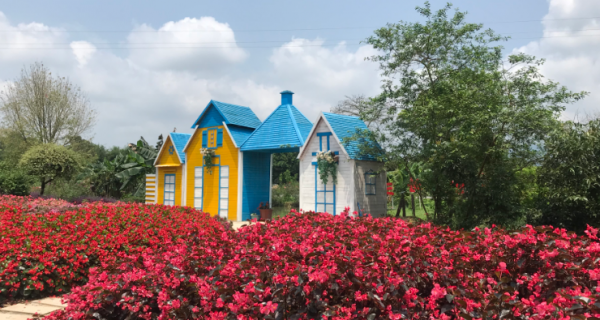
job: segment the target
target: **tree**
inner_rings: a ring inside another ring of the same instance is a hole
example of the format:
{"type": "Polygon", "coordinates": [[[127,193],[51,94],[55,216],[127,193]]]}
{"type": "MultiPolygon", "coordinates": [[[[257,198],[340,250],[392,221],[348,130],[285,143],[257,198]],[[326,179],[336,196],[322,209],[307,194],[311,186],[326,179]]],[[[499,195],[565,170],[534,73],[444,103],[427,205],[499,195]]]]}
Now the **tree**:
{"type": "Polygon", "coordinates": [[[545,145],[545,155],[539,170],[539,207],[541,215],[534,217],[533,223],[540,224],[548,224],[581,232],[585,230],[587,224],[597,227],[600,227],[600,120],[594,120],[584,124],[580,123],[568,122],[551,134],[545,145]]]}
{"type": "Polygon", "coordinates": [[[335,107],[332,107],[330,111],[333,113],[354,116],[361,118],[370,129],[378,125],[379,121],[384,118],[384,114],[385,108],[384,104],[380,103],[376,100],[368,98],[363,95],[355,95],[351,96],[346,96],[346,98],[338,103],[335,107]]]}
{"type": "Polygon", "coordinates": [[[95,119],[95,112],[91,108],[88,100],[77,86],[73,85],[67,78],[55,76],[41,63],[34,63],[28,68],[23,69],[20,77],[5,90],[0,93],[0,112],[3,117],[3,126],[15,132],[30,145],[41,143],[68,144],[73,137],[80,136],[89,131],[93,126],[95,119]]]}
{"type": "Polygon", "coordinates": [[[30,148],[23,156],[20,162],[20,166],[30,175],[38,179],[41,185],[40,195],[43,195],[47,184],[59,178],[69,179],[77,170],[79,166],[79,157],[75,152],[66,148],[66,147],[54,144],[41,144],[30,148]]]}
{"type": "Polygon", "coordinates": [[[586,92],[575,93],[543,77],[538,70],[543,61],[524,54],[510,55],[505,62],[501,46],[492,44],[506,39],[479,24],[465,23],[465,13],[457,10],[451,15],[449,5],[433,13],[428,2],[424,7],[417,7],[417,11],[426,19],[425,23],[404,23],[390,24],[376,31],[366,41],[381,53],[370,58],[379,63],[384,77],[383,92],[375,99],[385,106],[384,131],[378,133],[378,139],[388,152],[388,158],[404,165],[419,162],[424,165],[420,184],[434,202],[433,218],[440,222],[458,228],[494,223],[509,226],[521,223],[524,214],[519,204],[522,190],[517,176],[519,171],[536,163],[541,159],[540,147],[548,133],[559,125],[558,117],[565,105],[584,97],[586,92]],[[459,193],[455,184],[465,185],[459,193]]]}

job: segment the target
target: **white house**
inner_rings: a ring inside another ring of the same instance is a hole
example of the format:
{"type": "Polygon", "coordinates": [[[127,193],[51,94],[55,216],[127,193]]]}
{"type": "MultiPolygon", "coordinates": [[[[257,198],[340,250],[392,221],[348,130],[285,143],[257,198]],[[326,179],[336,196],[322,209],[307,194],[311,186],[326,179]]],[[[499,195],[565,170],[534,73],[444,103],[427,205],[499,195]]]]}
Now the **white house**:
{"type": "Polygon", "coordinates": [[[386,175],[383,162],[377,161],[373,155],[359,155],[359,141],[352,141],[344,144],[343,139],[353,136],[357,129],[368,130],[364,122],[357,117],[322,112],[315,123],[298,155],[300,162],[300,209],[305,211],[312,210],[319,212],[327,212],[335,215],[341,213],[345,207],[350,207],[352,211],[360,211],[376,216],[386,216],[387,204],[386,175]],[[328,184],[324,185],[318,177],[318,172],[316,155],[318,151],[330,151],[337,152],[339,159],[336,185],[329,179],[328,184]]]}

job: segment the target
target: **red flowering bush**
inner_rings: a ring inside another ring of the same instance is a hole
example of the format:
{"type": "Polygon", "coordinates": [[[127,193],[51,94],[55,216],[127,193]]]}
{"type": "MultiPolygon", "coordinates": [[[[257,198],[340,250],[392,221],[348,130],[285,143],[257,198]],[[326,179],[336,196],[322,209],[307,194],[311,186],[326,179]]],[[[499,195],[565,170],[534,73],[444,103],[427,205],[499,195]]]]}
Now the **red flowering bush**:
{"type": "Polygon", "coordinates": [[[600,243],[597,229],[589,228],[584,236],[549,227],[527,227],[519,232],[509,232],[497,228],[472,231],[455,231],[426,224],[414,225],[400,219],[350,218],[347,213],[340,215],[296,213],[268,223],[252,225],[234,233],[200,230],[163,245],[146,246],[141,252],[121,255],[117,263],[96,268],[90,272],[90,282],[67,295],[68,309],[53,314],[50,319],[380,319],[549,319],[579,319],[600,317],[600,243]]]}
{"type": "Polygon", "coordinates": [[[219,230],[214,232],[233,232],[230,228],[205,214],[190,208],[169,207],[157,205],[89,203],[76,206],[60,200],[48,199],[33,199],[25,197],[4,196],[0,198],[0,305],[12,300],[23,298],[30,299],[67,292],[73,286],[86,284],[89,271],[92,266],[109,267],[122,255],[139,255],[147,247],[166,246],[204,230],[219,230]]]}

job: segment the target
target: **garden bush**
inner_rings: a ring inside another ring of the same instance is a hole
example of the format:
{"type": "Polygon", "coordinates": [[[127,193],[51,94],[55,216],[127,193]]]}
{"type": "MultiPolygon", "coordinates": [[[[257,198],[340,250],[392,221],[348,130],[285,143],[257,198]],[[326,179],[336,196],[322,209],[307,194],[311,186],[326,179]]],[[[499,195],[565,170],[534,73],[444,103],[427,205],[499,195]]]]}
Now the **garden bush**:
{"type": "Polygon", "coordinates": [[[106,264],[90,270],[90,281],[65,297],[69,304],[65,311],[56,312],[47,319],[378,319],[582,319],[600,317],[600,245],[597,229],[589,227],[584,236],[551,227],[526,227],[516,233],[497,228],[456,231],[428,224],[413,225],[401,219],[350,218],[346,212],[337,216],[320,213],[295,213],[268,223],[245,227],[234,233],[199,230],[163,244],[155,242],[135,252],[123,252],[113,264],[106,264]]]}
{"type": "Polygon", "coordinates": [[[8,196],[2,196],[0,202],[0,305],[16,299],[32,299],[66,292],[73,286],[86,284],[88,277],[89,269],[94,266],[105,267],[112,265],[123,255],[140,255],[145,247],[168,246],[182,238],[194,237],[197,233],[232,233],[231,229],[204,213],[190,208],[135,204],[94,202],[75,205],[63,200],[8,196]]]}

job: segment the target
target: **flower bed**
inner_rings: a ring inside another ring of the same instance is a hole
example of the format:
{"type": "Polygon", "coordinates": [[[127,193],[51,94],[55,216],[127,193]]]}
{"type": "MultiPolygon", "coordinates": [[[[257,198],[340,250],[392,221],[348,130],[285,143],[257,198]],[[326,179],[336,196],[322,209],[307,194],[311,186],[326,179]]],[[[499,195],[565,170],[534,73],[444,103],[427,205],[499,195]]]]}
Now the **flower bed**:
{"type": "Polygon", "coordinates": [[[472,231],[455,231],[426,224],[412,225],[400,219],[349,218],[347,213],[336,216],[308,213],[290,215],[272,222],[243,228],[237,233],[197,232],[165,244],[146,247],[141,251],[120,256],[117,263],[96,268],[91,273],[89,282],[66,297],[69,303],[68,309],[53,314],[49,319],[319,319],[324,317],[335,319],[493,319],[559,319],[600,317],[600,246],[597,229],[589,228],[585,237],[550,227],[525,228],[519,232],[508,232],[497,228],[472,231]]]}
{"type": "Polygon", "coordinates": [[[31,299],[63,293],[73,286],[86,284],[90,267],[113,265],[121,255],[137,255],[145,248],[176,243],[178,239],[202,232],[233,232],[223,224],[205,214],[190,208],[167,207],[158,205],[92,203],[77,205],[73,205],[61,200],[47,199],[33,199],[24,197],[2,196],[0,202],[0,305],[15,299],[31,299]]]}

